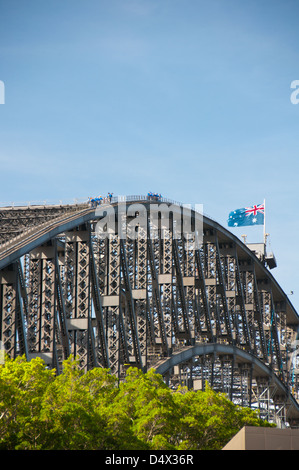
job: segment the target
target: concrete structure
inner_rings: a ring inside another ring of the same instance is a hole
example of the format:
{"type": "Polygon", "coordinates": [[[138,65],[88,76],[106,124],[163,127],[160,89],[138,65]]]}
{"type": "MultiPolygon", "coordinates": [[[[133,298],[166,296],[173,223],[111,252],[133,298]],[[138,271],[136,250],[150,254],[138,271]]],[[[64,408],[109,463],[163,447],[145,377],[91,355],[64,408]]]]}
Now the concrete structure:
{"type": "Polygon", "coordinates": [[[284,429],[261,427],[255,427],[245,426],[239,431],[223,449],[224,450],[299,450],[299,429],[289,429],[291,428],[284,429]]]}

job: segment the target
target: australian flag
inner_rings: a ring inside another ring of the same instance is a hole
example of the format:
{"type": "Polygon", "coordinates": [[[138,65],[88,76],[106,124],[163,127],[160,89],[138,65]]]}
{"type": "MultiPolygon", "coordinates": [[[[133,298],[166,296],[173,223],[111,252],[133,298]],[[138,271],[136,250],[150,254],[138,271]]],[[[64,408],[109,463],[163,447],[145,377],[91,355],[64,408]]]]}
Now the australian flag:
{"type": "Polygon", "coordinates": [[[260,204],[249,207],[237,209],[229,213],[228,224],[229,227],[235,227],[255,225],[260,225],[264,224],[264,220],[265,210],[264,204],[260,204]]]}

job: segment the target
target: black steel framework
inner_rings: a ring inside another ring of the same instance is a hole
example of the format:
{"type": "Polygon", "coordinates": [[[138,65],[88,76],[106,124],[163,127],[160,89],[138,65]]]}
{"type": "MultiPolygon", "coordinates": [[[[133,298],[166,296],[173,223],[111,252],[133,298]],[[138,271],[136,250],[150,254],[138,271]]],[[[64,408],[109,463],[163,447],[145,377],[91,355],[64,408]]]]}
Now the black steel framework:
{"type": "Polygon", "coordinates": [[[42,357],[49,366],[61,371],[61,362],[71,354],[78,357],[82,368],[107,367],[121,379],[129,364],[146,370],[152,367],[162,374],[171,388],[180,384],[203,390],[207,381],[218,391],[226,392],[231,400],[243,406],[257,407],[264,418],[295,427],[299,424],[297,349],[299,316],[265,264],[245,244],[216,222],[194,211],[190,212],[191,227],[195,227],[197,218],[201,220],[201,234],[194,230],[189,238],[177,232],[177,221],[183,219],[183,206],[166,200],[150,200],[146,197],[134,196],[121,201],[115,198],[109,208],[114,211],[117,230],[99,233],[98,224],[108,219],[103,205],[100,209],[82,205],[47,211],[47,207],[28,209],[29,226],[16,230],[16,209],[5,209],[5,217],[0,219],[0,231],[3,235],[3,242],[0,246],[0,339],[6,352],[13,357],[24,353],[28,360],[37,356],[42,357]],[[159,204],[168,207],[170,216],[168,226],[161,215],[159,204]],[[10,233],[10,217],[18,236],[10,233]],[[153,219],[150,212],[155,204],[158,208],[153,219]],[[34,217],[39,214],[38,225],[34,217]]]}

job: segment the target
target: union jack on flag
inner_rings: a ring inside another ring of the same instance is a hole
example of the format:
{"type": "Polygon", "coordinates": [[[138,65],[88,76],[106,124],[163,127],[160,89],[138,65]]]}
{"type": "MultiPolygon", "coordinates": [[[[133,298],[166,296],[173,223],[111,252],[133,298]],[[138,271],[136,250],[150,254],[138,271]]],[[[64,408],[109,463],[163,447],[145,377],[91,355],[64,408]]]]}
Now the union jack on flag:
{"type": "Polygon", "coordinates": [[[264,225],[265,208],[264,204],[257,204],[250,207],[243,208],[235,210],[229,213],[228,222],[228,226],[232,227],[236,227],[252,225],[264,225]]]}

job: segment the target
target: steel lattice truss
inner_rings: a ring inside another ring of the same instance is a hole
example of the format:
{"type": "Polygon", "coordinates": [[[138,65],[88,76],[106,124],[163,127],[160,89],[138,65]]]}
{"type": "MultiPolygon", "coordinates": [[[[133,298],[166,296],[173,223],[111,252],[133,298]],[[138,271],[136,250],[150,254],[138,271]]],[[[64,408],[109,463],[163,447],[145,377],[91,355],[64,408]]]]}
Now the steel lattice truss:
{"type": "MultiPolygon", "coordinates": [[[[141,197],[126,199],[125,204],[114,201],[111,206],[114,212],[117,230],[102,232],[96,230],[100,221],[109,221],[103,208],[75,207],[73,211],[63,211],[49,219],[49,213],[39,224],[0,246],[0,339],[6,352],[13,357],[24,353],[29,360],[37,356],[42,357],[49,366],[61,370],[62,361],[72,354],[78,357],[82,368],[107,367],[121,379],[129,364],[146,370],[152,367],[162,374],[169,385],[175,387],[179,384],[203,390],[207,381],[217,390],[227,393],[231,400],[241,405],[259,408],[263,417],[289,423],[294,428],[299,421],[297,352],[298,315],[266,266],[248,247],[228,231],[212,220],[201,216],[201,234],[193,230],[189,238],[177,232],[179,218],[183,222],[182,206],[163,200],[164,205],[171,209],[169,219],[166,225],[157,202],[141,197]],[[158,207],[155,217],[151,218],[151,209],[154,204],[158,207]],[[128,207],[134,202],[133,211],[128,207]]],[[[192,210],[190,214],[191,227],[195,226],[198,215],[192,210]]]]}

